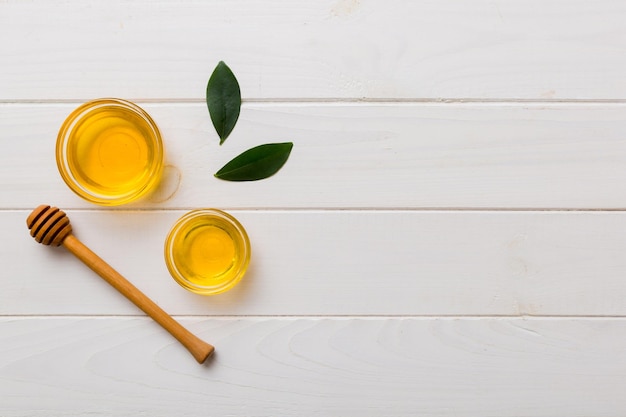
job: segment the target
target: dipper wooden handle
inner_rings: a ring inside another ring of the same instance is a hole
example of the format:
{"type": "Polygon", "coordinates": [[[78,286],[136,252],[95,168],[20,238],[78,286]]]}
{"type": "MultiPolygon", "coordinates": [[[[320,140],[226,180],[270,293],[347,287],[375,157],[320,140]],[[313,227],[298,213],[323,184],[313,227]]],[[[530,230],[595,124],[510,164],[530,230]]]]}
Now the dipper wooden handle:
{"type": "Polygon", "coordinates": [[[199,363],[203,363],[214,351],[214,347],[198,338],[187,330],[120,274],[72,235],[72,229],[70,222],[65,213],[57,208],[46,205],[41,205],[32,212],[27,219],[27,224],[31,235],[36,241],[45,245],[59,246],[62,244],[73,254],[158,323],[181,343],[185,346],[199,363]]]}

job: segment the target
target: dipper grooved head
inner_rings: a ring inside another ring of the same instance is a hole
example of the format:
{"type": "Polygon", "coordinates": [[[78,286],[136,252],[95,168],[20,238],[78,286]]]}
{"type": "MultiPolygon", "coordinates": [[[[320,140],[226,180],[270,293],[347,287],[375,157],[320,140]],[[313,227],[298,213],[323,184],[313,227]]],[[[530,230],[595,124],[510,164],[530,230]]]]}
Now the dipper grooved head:
{"type": "Polygon", "coordinates": [[[73,231],[69,220],[65,212],[56,207],[52,207],[48,205],[40,205],[27,217],[27,225],[30,230],[30,234],[36,241],[45,245],[60,246],[68,235],[73,231]]]}

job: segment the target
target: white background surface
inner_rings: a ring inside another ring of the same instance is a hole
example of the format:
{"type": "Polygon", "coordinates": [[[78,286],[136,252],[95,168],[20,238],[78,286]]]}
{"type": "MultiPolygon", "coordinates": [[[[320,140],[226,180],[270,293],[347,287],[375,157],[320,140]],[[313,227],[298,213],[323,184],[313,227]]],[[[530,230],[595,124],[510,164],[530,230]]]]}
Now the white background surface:
{"type": "Polygon", "coordinates": [[[623,393],[626,378],[626,60],[625,1],[309,1],[8,1],[0,2],[0,228],[4,240],[0,247],[0,415],[5,416],[417,416],[625,416],[623,393]],[[113,96],[136,101],[153,116],[164,136],[168,167],[161,187],[147,199],[120,209],[98,208],[79,199],[61,181],[54,158],[56,134],[65,116],[85,100],[113,96]],[[225,208],[243,223],[252,239],[253,257],[249,273],[237,288],[221,296],[203,297],[186,292],[171,280],[161,255],[168,228],[186,211],[201,207],[225,208]],[[164,308],[218,350],[203,367],[159,327],[64,250],[38,246],[29,236],[24,221],[31,209],[45,202],[67,210],[77,236],[164,308]],[[294,151],[283,171],[268,180],[246,184],[221,182],[212,174],[239,152],[262,142],[294,141],[294,151]],[[219,60],[226,61],[238,77],[244,101],[239,124],[221,148],[203,101],[207,79],[219,60]]]}

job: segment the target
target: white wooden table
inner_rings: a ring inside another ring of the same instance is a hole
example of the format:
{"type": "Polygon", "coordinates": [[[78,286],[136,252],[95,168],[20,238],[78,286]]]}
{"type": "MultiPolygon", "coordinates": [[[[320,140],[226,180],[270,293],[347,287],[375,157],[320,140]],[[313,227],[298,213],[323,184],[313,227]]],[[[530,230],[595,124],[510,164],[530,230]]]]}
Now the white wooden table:
{"type": "Polygon", "coordinates": [[[27,1],[9,0],[0,2],[0,231],[0,416],[11,416],[625,416],[626,411],[626,2],[604,0],[340,1],[27,1]],[[151,114],[163,132],[168,166],[162,186],[148,199],[120,209],[101,208],[82,201],[66,187],[56,169],[54,149],[58,128],[70,111],[88,99],[114,96],[135,101],[151,114]],[[223,208],[238,218],[249,232],[254,253],[249,273],[238,287],[223,295],[205,298],[182,290],[169,276],[162,257],[164,239],[173,222],[188,210],[203,207],[223,208]],[[24,220],[31,209],[45,202],[67,210],[78,237],[195,333],[216,346],[215,358],[202,367],[157,325],[64,250],[39,246],[29,237],[24,220]],[[208,76],[219,60],[226,61],[238,77],[244,100],[240,121],[228,141],[220,148],[203,99],[208,76]],[[229,183],[214,179],[212,174],[235,155],[256,144],[293,140],[294,152],[284,169],[271,179],[250,183],[229,183]]]}

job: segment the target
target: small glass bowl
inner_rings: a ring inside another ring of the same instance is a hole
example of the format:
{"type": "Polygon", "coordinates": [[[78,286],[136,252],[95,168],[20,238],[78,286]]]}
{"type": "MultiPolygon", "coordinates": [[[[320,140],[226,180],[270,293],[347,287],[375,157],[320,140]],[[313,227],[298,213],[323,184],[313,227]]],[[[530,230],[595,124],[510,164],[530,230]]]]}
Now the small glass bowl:
{"type": "Polygon", "coordinates": [[[163,167],[164,151],[160,133],[154,121],[145,111],[135,104],[125,100],[109,98],[96,100],[85,103],[73,111],[62,124],[57,138],[56,151],[57,166],[62,177],[71,190],[84,199],[93,203],[106,206],[113,206],[128,203],[145,195],[158,184],[163,167]]]}
{"type": "Polygon", "coordinates": [[[167,237],[165,244],[165,261],[168,269],[174,280],[184,288],[197,294],[206,295],[213,295],[222,293],[232,288],[242,279],[249,265],[251,250],[248,236],[242,225],[232,216],[222,211],[215,209],[202,209],[189,212],[183,216],[174,224],[167,237]]]}

